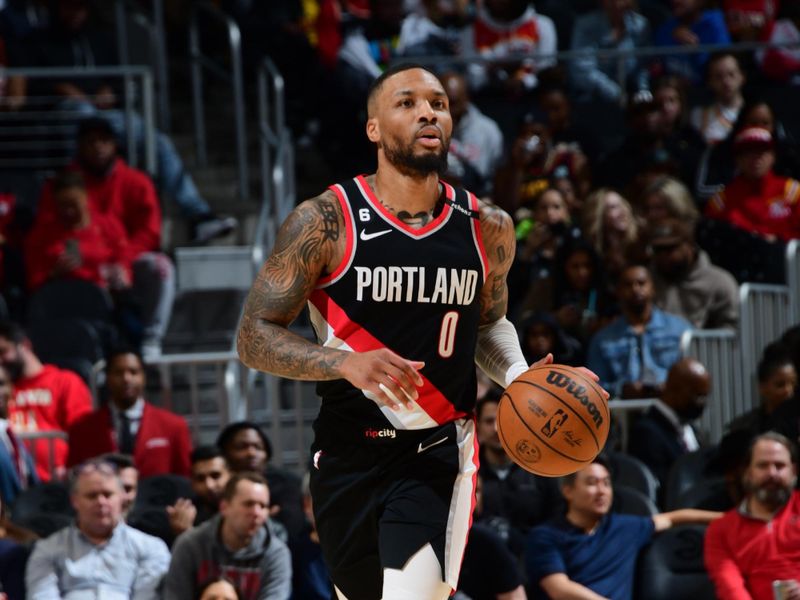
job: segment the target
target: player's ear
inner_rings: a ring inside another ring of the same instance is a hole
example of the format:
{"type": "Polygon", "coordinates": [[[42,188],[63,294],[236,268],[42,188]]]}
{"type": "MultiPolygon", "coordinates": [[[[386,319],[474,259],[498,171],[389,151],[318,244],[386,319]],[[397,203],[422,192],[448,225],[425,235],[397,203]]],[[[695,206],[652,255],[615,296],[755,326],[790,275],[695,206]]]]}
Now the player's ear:
{"type": "Polygon", "coordinates": [[[374,143],[378,143],[380,140],[380,129],[378,121],[376,117],[371,117],[367,120],[366,127],[366,133],[369,140],[374,143]]]}

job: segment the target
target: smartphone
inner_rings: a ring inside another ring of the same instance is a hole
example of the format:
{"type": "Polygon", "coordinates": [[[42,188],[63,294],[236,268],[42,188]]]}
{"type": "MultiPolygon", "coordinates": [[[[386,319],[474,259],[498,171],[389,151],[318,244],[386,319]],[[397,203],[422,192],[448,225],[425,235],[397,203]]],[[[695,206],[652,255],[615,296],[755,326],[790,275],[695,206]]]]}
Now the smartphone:
{"type": "Polygon", "coordinates": [[[79,247],[78,240],[74,238],[70,238],[65,241],[65,252],[76,259],[80,263],[82,262],[81,255],[79,247]]]}

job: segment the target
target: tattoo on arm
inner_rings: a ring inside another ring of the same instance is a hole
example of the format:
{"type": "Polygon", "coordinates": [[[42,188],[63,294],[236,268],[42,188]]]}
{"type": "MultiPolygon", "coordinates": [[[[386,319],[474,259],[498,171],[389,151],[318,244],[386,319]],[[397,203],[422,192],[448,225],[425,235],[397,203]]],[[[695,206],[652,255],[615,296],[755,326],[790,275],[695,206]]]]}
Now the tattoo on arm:
{"type": "Polygon", "coordinates": [[[262,267],[253,284],[246,300],[237,340],[237,348],[241,359],[247,366],[289,378],[315,380],[325,380],[339,378],[338,368],[346,356],[345,352],[322,347],[291,332],[287,328],[303,308],[317,281],[335,255],[343,224],[333,193],[327,192],[321,196],[298,206],[281,227],[272,253],[262,267]]]}
{"type": "Polygon", "coordinates": [[[490,270],[480,295],[481,307],[481,323],[490,323],[504,316],[506,312],[508,300],[508,292],[506,279],[513,260],[515,248],[515,241],[513,223],[508,215],[499,208],[481,205],[481,231],[490,261],[490,270]]]}

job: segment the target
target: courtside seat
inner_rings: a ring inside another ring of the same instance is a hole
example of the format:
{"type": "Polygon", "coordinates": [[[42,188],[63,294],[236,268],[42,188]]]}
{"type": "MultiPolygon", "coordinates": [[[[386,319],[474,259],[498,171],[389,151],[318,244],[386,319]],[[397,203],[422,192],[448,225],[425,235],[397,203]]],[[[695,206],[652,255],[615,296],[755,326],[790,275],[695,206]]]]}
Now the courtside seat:
{"type": "Polygon", "coordinates": [[[639,490],[620,485],[613,485],[614,499],[612,507],[612,511],[619,513],[640,516],[651,516],[657,514],[658,510],[654,502],[639,490]]]}
{"type": "Polygon", "coordinates": [[[622,485],[639,491],[649,498],[652,502],[656,502],[659,486],[659,482],[646,465],[636,457],[620,452],[609,452],[607,456],[614,486],[622,485]]]}
{"type": "Polygon", "coordinates": [[[714,587],[705,570],[703,558],[703,543],[706,526],[700,525],[681,525],[656,535],[651,544],[642,550],[638,562],[634,594],[634,598],[645,600],[675,600],[680,599],[711,600],[715,598],[714,587]]]}

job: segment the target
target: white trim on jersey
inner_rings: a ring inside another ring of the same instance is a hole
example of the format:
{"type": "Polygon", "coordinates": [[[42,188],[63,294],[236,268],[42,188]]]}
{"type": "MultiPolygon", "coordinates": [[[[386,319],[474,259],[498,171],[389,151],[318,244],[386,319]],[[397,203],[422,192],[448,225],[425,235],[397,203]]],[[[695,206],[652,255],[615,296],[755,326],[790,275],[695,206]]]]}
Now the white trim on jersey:
{"type": "MultiPolygon", "coordinates": [[[[487,258],[485,252],[485,248],[482,242],[479,242],[479,235],[478,228],[480,227],[480,223],[479,219],[471,219],[470,225],[471,227],[473,241],[483,270],[483,281],[486,282],[488,275],[488,270],[487,258]]],[[[471,209],[479,213],[480,211],[480,205],[476,196],[472,193],[468,191],[468,198],[471,209]]]]}
{"type": "MultiPolygon", "coordinates": [[[[368,391],[361,390],[365,397],[376,403],[384,416],[393,428],[403,430],[413,430],[433,428],[440,425],[421,407],[415,402],[411,402],[411,409],[404,408],[394,411],[377,399],[375,395],[368,391]]],[[[334,329],[324,318],[317,308],[312,303],[308,301],[310,320],[319,342],[323,346],[353,352],[352,348],[343,340],[335,336],[334,329]]]]}
{"type": "MultiPolygon", "coordinates": [[[[402,233],[412,239],[423,239],[435,233],[444,227],[450,220],[454,211],[450,210],[435,227],[421,234],[401,228],[387,216],[380,207],[376,206],[369,194],[363,187],[360,178],[355,178],[355,183],[361,192],[366,201],[373,209],[377,215],[395,230],[402,233]]],[[[455,201],[454,192],[450,198],[455,201]]]]}
{"type": "MultiPolygon", "coordinates": [[[[338,273],[336,277],[320,285],[315,286],[318,289],[323,289],[335,283],[347,274],[353,262],[357,250],[358,238],[358,233],[356,223],[349,198],[345,189],[340,183],[333,186],[337,189],[344,201],[342,204],[344,204],[349,214],[349,222],[352,227],[347,228],[347,220],[345,223],[345,236],[350,236],[352,242],[352,246],[348,257],[343,257],[343,262],[346,261],[342,270],[338,273]]],[[[347,248],[347,244],[344,246],[347,248]]]]}
{"type": "Polygon", "coordinates": [[[468,536],[472,521],[472,513],[474,508],[477,467],[477,445],[475,437],[475,421],[468,418],[454,421],[456,429],[456,439],[459,455],[459,473],[454,484],[447,525],[444,556],[445,562],[444,569],[445,581],[453,590],[457,589],[458,580],[468,536]]]}

